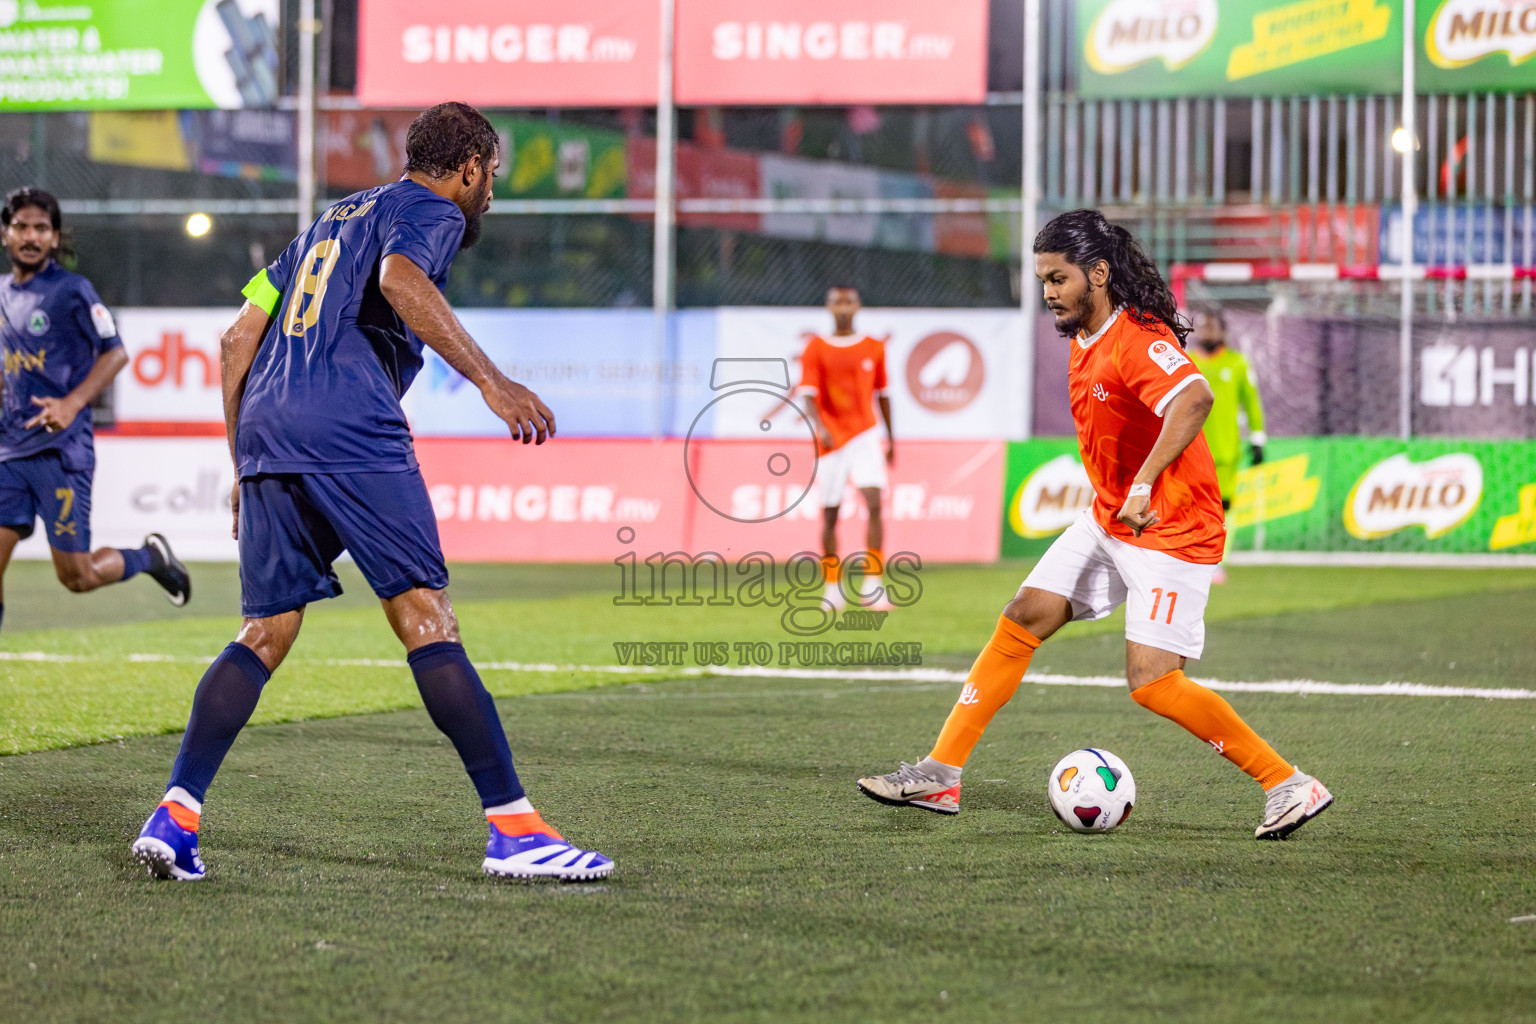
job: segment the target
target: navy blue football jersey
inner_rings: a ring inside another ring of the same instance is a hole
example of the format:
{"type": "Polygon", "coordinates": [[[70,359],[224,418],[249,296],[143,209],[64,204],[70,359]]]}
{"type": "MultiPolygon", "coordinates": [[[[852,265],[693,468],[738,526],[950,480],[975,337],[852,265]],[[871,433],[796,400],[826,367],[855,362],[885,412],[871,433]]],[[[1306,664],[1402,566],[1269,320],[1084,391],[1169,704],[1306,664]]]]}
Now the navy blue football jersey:
{"type": "Polygon", "coordinates": [[[13,273],[0,277],[0,335],[4,348],[3,417],[0,421],[0,461],[29,457],[50,449],[58,449],[67,468],[83,470],[94,466],[92,419],[89,407],[83,409],[66,429],[49,434],[42,426],[28,428],[23,425],[41,410],[31,399],[46,397],[63,398],[86,379],[101,353],[122,346],[112,317],[88,280],[52,262],[24,284],[16,284],[13,273]]]}
{"type": "Polygon", "coordinates": [[[416,466],[411,436],[399,400],[422,367],[421,341],[408,329],[379,291],[379,273],[383,257],[399,253],[413,262],[442,290],[465,228],[464,216],[453,202],[412,181],[402,180],[352,195],[329,208],[245,289],[244,295],[273,315],[250,371],[238,417],[235,447],[237,472],[243,477],[274,473],[337,473],[406,471],[416,466]]]}

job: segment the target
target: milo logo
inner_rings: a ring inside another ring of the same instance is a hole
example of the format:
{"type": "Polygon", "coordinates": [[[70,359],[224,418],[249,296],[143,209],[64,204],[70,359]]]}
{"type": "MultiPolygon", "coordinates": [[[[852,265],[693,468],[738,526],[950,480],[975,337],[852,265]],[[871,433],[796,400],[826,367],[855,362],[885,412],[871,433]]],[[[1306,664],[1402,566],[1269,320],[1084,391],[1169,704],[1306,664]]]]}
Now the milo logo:
{"type": "Polygon", "coordinates": [[[1470,518],[1482,498],[1483,472],[1479,461],[1470,454],[1456,453],[1442,456],[1423,463],[1412,463],[1406,454],[1397,454],[1371,467],[1355,484],[1345,503],[1343,521],[1350,535],[1363,540],[1377,539],[1411,526],[1422,526],[1428,539],[1442,536],[1470,518]]]}
{"type": "Polygon", "coordinates": [[[1209,45],[1216,32],[1218,9],[1216,0],[1112,0],[1091,26],[1085,45],[1085,59],[1092,69],[1101,74],[1115,74],[1152,59],[1162,59],[1170,72],[1186,64],[1209,45]]]}
{"type": "Polygon", "coordinates": [[[1445,0],[1432,17],[1425,38],[1425,50],[1430,61],[1440,68],[1458,68],[1502,51],[1508,55],[1511,64],[1518,64],[1536,53],[1536,0],[1445,0]]]}
{"type": "Polygon", "coordinates": [[[1030,539],[1053,536],[1068,527],[1084,509],[1090,508],[1096,495],[1083,465],[1071,455],[1063,454],[1040,465],[1022,482],[1009,504],[1008,513],[1009,525],[1018,536],[1030,539]]]}

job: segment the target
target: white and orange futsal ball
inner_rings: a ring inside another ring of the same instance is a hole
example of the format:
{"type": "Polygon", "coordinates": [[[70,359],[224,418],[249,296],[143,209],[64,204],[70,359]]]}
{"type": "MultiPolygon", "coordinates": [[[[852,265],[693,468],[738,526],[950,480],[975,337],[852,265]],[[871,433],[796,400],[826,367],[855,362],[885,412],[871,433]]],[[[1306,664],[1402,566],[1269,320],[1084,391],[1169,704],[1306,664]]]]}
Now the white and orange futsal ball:
{"type": "Polygon", "coordinates": [[[1089,833],[1110,831],[1123,823],[1130,814],[1136,798],[1135,782],[1126,764],[1114,754],[1103,750],[1088,748],[1070,752],[1056,764],[1049,775],[1048,792],[1051,805],[1058,817],[1074,831],[1089,833]]]}

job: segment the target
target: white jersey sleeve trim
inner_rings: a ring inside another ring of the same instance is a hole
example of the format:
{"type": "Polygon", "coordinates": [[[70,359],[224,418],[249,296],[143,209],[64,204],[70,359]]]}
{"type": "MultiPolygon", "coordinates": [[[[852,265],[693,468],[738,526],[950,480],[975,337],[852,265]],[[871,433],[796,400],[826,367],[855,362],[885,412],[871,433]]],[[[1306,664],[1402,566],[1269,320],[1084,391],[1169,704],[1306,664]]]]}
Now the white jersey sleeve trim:
{"type": "Polygon", "coordinates": [[[102,340],[109,340],[117,337],[118,333],[114,319],[109,311],[100,301],[91,305],[89,311],[94,329],[102,340]]]}
{"type": "Polygon", "coordinates": [[[1203,375],[1198,372],[1193,372],[1180,381],[1163,396],[1156,405],[1153,410],[1158,417],[1162,417],[1168,405],[1179,393],[1195,381],[1205,381],[1203,375]]]}

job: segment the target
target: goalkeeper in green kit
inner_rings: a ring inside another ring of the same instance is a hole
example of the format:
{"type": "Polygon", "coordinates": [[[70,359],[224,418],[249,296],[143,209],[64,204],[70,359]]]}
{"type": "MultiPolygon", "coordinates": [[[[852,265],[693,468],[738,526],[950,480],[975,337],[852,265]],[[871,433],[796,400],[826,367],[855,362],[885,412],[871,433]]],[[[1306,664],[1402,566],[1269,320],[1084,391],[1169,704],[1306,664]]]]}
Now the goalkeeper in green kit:
{"type": "MultiPolygon", "coordinates": [[[[1263,406],[1248,362],[1244,355],[1226,346],[1226,320],[1219,310],[1206,310],[1196,314],[1193,336],[1196,344],[1190,347],[1188,354],[1209,383],[1214,395],[1214,402],[1203,431],[1214,460],[1224,509],[1230,510],[1235,498],[1237,477],[1241,462],[1242,441],[1238,415],[1240,408],[1246,417],[1252,466],[1262,464],[1265,439],[1263,406]]],[[[1219,568],[1213,583],[1225,582],[1225,572],[1219,568]]]]}

